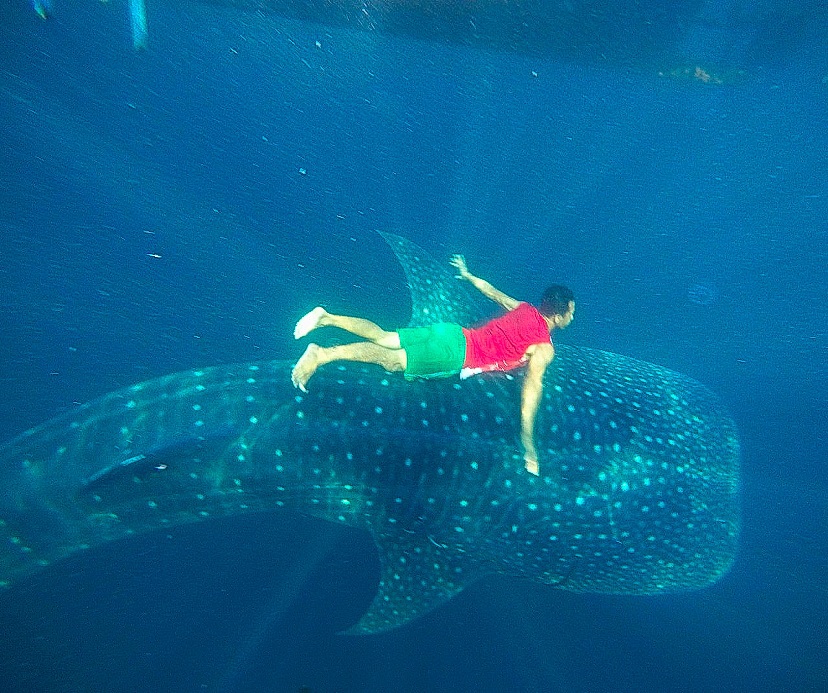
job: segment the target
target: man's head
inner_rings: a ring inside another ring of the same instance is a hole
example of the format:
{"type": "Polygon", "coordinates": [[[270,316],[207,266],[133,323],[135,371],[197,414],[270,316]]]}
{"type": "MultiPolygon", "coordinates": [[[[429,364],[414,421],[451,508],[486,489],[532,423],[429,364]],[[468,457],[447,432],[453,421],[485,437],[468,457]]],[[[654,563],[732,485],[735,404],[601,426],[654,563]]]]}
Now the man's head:
{"type": "Polygon", "coordinates": [[[538,309],[541,314],[550,322],[550,327],[564,328],[573,320],[575,308],[574,294],[568,287],[561,285],[551,285],[543,293],[538,309]]]}

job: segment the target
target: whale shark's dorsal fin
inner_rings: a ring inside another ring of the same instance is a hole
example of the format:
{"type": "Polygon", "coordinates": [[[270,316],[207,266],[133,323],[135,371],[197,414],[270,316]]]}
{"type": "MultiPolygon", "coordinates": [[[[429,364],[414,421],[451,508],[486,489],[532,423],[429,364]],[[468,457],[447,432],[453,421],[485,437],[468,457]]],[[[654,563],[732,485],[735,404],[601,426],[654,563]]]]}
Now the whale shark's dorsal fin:
{"type": "Polygon", "coordinates": [[[386,232],[379,233],[388,242],[402,266],[410,288],[412,303],[412,315],[409,326],[414,327],[427,325],[439,322],[451,322],[466,326],[482,321],[494,311],[469,290],[465,283],[456,279],[448,263],[438,263],[414,243],[400,236],[386,232]]]}

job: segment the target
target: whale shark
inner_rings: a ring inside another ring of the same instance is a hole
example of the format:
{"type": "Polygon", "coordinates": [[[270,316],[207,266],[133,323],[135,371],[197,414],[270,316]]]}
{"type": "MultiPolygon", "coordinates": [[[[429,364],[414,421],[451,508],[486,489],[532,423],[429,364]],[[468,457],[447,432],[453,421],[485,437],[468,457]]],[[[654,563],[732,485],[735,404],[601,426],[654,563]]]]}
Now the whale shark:
{"type": "MultiPolygon", "coordinates": [[[[289,361],[277,360],[187,370],[126,387],[71,410],[23,434],[0,448],[0,588],[6,591],[63,558],[101,544],[185,523],[212,521],[237,514],[293,511],[366,530],[374,537],[381,564],[377,595],[350,633],[375,633],[398,627],[438,607],[472,583],[493,573],[514,576],[577,592],[646,595],[703,588],[724,575],[736,556],[740,523],[738,432],[719,399],[700,383],[668,369],[614,353],[561,344],[546,374],[536,431],[540,477],[525,472],[519,440],[520,373],[410,383],[375,366],[346,363],[320,368],[307,394],[292,388],[289,361]]],[[[412,326],[446,319],[469,324],[486,316],[486,308],[446,268],[409,240],[386,232],[385,237],[403,266],[412,297],[412,326]]]]}
{"type": "MultiPolygon", "coordinates": [[[[674,0],[667,5],[659,0],[604,0],[600,3],[591,2],[532,0],[479,0],[473,3],[451,2],[444,0],[389,1],[379,0],[201,0],[198,4],[222,21],[222,8],[253,18],[267,16],[382,36],[398,36],[422,41],[553,58],[595,65],[659,70],[663,76],[683,77],[695,75],[698,68],[708,75],[707,84],[719,84],[734,81],[763,54],[779,52],[819,34],[824,14],[822,0],[801,0],[797,3],[746,3],[716,0],[674,0]]],[[[128,24],[135,49],[145,49],[150,41],[149,19],[164,1],[128,0],[128,24]]],[[[35,11],[44,20],[66,8],[52,0],[30,0],[35,11]]]]}

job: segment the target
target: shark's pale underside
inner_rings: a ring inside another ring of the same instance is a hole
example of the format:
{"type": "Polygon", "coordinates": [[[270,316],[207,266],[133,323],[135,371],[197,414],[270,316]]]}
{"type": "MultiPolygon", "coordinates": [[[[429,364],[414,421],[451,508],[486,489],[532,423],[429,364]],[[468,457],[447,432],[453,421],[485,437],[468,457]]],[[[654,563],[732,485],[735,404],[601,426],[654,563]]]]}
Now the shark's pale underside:
{"type": "MultiPolygon", "coordinates": [[[[795,3],[775,2],[723,2],[719,0],[637,0],[604,0],[597,2],[533,0],[476,0],[470,3],[436,0],[200,0],[203,11],[213,6],[216,12],[211,25],[227,21],[219,8],[232,9],[255,20],[263,15],[307,22],[309,26],[335,27],[382,36],[405,36],[434,42],[561,58],[606,66],[657,68],[667,74],[678,65],[692,68],[701,64],[743,68],[755,53],[784,41],[787,47],[799,42],[810,24],[819,26],[824,0],[800,0],[795,3]]],[[[165,16],[162,5],[187,4],[191,9],[194,3],[166,3],[162,0],[128,0],[129,19],[134,47],[145,48],[150,40],[150,26],[157,32],[165,16]]],[[[71,10],[67,3],[45,0],[30,0],[41,18],[71,10]]],[[[166,32],[188,32],[188,26],[171,26],[166,32]]],[[[273,35],[274,41],[282,40],[282,29],[273,35]]],[[[126,3],[111,3],[120,7],[126,3]]]]}
{"type": "MultiPolygon", "coordinates": [[[[541,477],[524,472],[517,432],[521,375],[408,383],[373,366],[327,365],[316,374],[306,395],[291,387],[290,362],[276,361],[206,368],[164,376],[104,396],[29,431],[0,449],[0,586],[5,587],[77,551],[142,532],[225,516],[285,508],[371,531],[380,554],[381,574],[377,596],[352,632],[371,633],[399,626],[433,609],[485,574],[516,575],[581,593],[648,594],[697,588],[715,582],[733,562],[739,528],[739,448],[735,426],[714,395],[696,381],[661,367],[608,352],[561,344],[547,374],[537,430],[541,477]]],[[[470,323],[484,315],[462,283],[410,242],[385,233],[405,269],[413,300],[412,326],[444,319],[470,323]]]]}

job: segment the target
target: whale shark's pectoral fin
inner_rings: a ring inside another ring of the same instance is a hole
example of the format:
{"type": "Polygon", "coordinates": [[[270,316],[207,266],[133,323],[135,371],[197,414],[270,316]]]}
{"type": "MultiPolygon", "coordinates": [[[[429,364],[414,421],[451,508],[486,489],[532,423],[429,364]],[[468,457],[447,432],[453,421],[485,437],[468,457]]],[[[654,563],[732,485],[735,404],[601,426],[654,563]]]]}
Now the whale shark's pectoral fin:
{"type": "Polygon", "coordinates": [[[482,569],[459,547],[445,544],[424,533],[400,530],[374,537],[380,552],[381,572],[378,591],[370,606],[359,622],[345,632],[349,634],[373,634],[403,625],[429,612],[447,601],[488,572],[482,569]]]}
{"type": "Polygon", "coordinates": [[[190,463],[194,460],[213,459],[226,453],[228,447],[241,435],[234,428],[227,426],[207,433],[207,435],[188,435],[122,458],[93,473],[81,481],[80,492],[94,492],[97,488],[122,483],[124,479],[148,479],[157,472],[167,470],[171,465],[180,466],[182,462],[190,463]]]}
{"type": "Polygon", "coordinates": [[[411,293],[412,307],[411,327],[423,326],[441,322],[450,322],[468,326],[481,321],[492,314],[494,306],[488,305],[475,294],[469,291],[466,283],[455,278],[448,262],[438,263],[414,243],[402,237],[386,232],[379,232],[392,248],[405,273],[411,293]]]}

